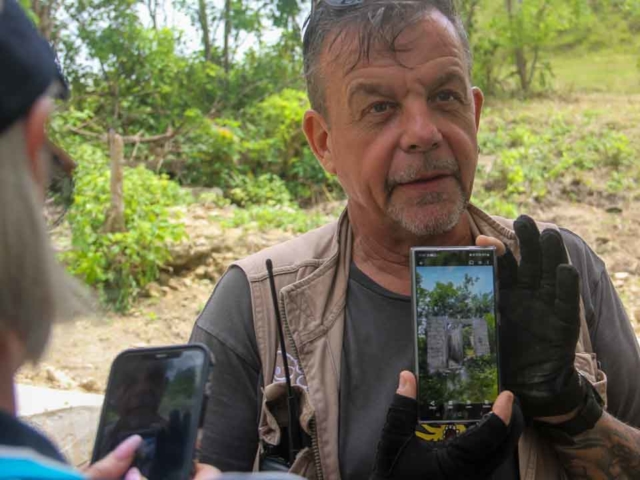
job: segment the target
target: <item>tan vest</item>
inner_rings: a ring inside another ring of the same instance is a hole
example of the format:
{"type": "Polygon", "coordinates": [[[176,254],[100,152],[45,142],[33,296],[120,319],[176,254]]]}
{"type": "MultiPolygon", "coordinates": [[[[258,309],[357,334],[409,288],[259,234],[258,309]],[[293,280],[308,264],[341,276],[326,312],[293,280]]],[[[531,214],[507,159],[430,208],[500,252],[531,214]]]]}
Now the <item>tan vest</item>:
{"type": "MultiPolygon", "coordinates": [[[[312,438],[312,446],[301,451],[290,471],[310,479],[339,480],[339,391],[346,298],[351,260],[352,234],[347,215],[343,214],[338,221],[244,259],[236,264],[246,273],[250,285],[255,330],[265,383],[259,433],[261,441],[274,445],[280,443],[280,426],[286,423],[284,377],[278,344],[277,327],[265,263],[266,259],[272,260],[285,332],[289,369],[295,387],[301,396],[301,426],[312,438]]],[[[550,480],[567,478],[552,447],[540,440],[533,428],[528,428],[520,440],[519,457],[522,480],[550,480]]],[[[490,216],[471,205],[468,210],[473,237],[482,234],[501,239],[519,258],[519,250],[511,220],[490,216]]],[[[596,387],[606,400],[606,377],[598,368],[592,349],[585,315],[581,313],[581,333],[576,351],[576,366],[596,387]]],[[[548,224],[539,224],[540,230],[558,227],[548,224]]],[[[261,452],[257,452],[256,465],[261,452]]]]}

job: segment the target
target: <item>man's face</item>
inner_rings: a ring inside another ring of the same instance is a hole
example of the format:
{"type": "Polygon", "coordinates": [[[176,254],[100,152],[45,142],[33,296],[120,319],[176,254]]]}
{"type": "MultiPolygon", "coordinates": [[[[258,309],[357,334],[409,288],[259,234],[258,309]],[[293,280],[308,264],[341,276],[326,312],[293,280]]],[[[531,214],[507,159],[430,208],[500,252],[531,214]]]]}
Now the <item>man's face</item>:
{"type": "MultiPolygon", "coordinates": [[[[356,54],[347,43],[346,51],[336,44],[336,50],[346,52],[326,61],[323,66],[328,132],[323,163],[329,172],[336,173],[349,198],[350,206],[373,221],[399,226],[411,234],[419,236],[439,235],[450,230],[457,224],[471,194],[477,161],[477,128],[482,101],[481,91],[471,88],[466,58],[462,44],[450,22],[440,12],[434,12],[403,31],[396,41],[397,53],[393,55],[383,48],[372,48],[369,61],[363,61],[350,70],[356,54]]],[[[353,42],[348,35],[339,41],[353,42]]]]}

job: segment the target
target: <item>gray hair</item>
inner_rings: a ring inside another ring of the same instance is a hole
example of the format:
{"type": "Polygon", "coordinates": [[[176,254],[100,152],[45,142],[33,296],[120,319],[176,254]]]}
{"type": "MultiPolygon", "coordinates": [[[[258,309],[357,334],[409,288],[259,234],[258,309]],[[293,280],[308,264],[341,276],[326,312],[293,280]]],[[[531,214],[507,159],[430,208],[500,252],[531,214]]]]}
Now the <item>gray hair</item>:
{"type": "Polygon", "coordinates": [[[50,334],[52,323],[57,320],[68,319],[87,308],[89,296],[81,285],[73,279],[56,260],[43,217],[41,195],[31,175],[29,158],[27,153],[24,121],[18,121],[0,136],[0,335],[4,331],[13,331],[24,342],[29,360],[36,361],[42,356],[50,334]]]}
{"type": "Polygon", "coordinates": [[[436,10],[443,14],[453,25],[462,43],[467,59],[469,75],[471,71],[472,58],[469,42],[463,23],[458,15],[453,0],[364,0],[361,4],[347,8],[333,8],[322,0],[311,0],[318,3],[307,21],[303,42],[304,73],[310,102],[313,109],[325,115],[326,109],[323,86],[321,80],[322,74],[319,63],[320,56],[325,49],[331,50],[341,35],[347,35],[351,32],[357,32],[358,54],[351,68],[353,68],[363,59],[368,60],[373,45],[380,44],[393,53],[397,51],[395,43],[399,35],[408,27],[423,19],[425,15],[436,10]],[[332,35],[331,42],[327,45],[328,38],[332,35]]]}

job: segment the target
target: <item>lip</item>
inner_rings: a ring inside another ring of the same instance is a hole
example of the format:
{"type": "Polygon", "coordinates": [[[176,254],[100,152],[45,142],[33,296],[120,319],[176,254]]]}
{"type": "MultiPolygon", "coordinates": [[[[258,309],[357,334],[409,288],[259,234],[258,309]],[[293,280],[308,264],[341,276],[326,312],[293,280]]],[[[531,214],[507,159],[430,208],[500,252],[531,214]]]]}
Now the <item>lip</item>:
{"type": "Polygon", "coordinates": [[[400,184],[397,186],[404,189],[408,189],[431,190],[435,189],[438,185],[447,180],[453,178],[453,175],[447,172],[434,172],[427,175],[420,176],[420,177],[410,182],[400,184]]]}

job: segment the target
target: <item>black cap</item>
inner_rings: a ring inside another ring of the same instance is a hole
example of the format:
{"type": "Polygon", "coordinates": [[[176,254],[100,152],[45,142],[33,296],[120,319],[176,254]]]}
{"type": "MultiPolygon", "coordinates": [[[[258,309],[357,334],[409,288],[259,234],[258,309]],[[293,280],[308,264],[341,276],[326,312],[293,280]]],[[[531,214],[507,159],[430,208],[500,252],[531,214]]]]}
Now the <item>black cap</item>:
{"type": "Polygon", "coordinates": [[[0,135],[15,122],[26,114],[38,97],[44,94],[54,81],[60,78],[60,71],[54,54],[48,42],[41,36],[16,0],[0,0],[0,135]]]}

